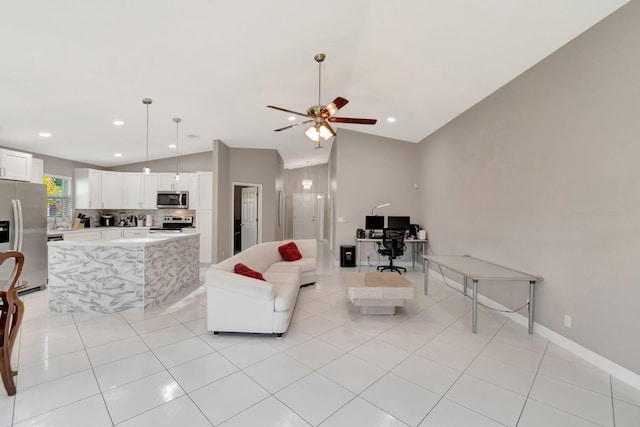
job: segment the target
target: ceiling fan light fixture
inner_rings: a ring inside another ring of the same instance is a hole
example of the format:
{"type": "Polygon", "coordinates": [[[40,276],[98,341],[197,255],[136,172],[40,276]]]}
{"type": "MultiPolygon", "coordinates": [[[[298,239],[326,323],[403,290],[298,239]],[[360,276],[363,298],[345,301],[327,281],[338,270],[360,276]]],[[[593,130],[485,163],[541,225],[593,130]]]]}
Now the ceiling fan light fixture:
{"type": "Polygon", "coordinates": [[[313,141],[319,141],[320,137],[320,133],[316,128],[315,126],[311,126],[306,132],[305,130],[305,135],[310,139],[313,141]]]}
{"type": "Polygon", "coordinates": [[[306,136],[313,141],[318,142],[322,137],[325,141],[333,136],[333,135],[329,129],[323,125],[318,126],[313,126],[308,129],[305,133],[306,136]]]}

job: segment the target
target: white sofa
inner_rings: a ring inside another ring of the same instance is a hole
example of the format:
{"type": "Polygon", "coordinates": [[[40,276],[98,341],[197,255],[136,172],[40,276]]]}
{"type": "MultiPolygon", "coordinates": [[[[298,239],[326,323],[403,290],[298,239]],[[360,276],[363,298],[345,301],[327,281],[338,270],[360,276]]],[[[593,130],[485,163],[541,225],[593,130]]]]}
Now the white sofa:
{"type": "Polygon", "coordinates": [[[210,267],[205,278],[207,289],[207,329],[215,333],[222,332],[270,333],[280,336],[287,330],[290,323],[300,286],[316,282],[316,274],[317,242],[314,238],[293,240],[304,258],[291,262],[284,261],[278,251],[278,247],[292,240],[268,242],[252,246],[230,258],[210,267]],[[262,274],[267,282],[234,273],[234,267],[238,262],[262,274]]]}

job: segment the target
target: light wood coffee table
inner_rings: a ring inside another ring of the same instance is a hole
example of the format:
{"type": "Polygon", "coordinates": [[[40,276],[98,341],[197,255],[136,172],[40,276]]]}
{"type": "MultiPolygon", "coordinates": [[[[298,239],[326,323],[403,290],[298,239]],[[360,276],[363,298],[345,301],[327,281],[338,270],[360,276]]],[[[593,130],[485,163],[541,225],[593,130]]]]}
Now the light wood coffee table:
{"type": "Polygon", "coordinates": [[[403,306],[406,300],[415,297],[416,291],[415,286],[402,276],[394,272],[385,273],[379,272],[348,272],[342,274],[342,283],[346,287],[348,299],[359,309],[361,314],[370,315],[394,315],[396,312],[396,307],[403,306]]]}

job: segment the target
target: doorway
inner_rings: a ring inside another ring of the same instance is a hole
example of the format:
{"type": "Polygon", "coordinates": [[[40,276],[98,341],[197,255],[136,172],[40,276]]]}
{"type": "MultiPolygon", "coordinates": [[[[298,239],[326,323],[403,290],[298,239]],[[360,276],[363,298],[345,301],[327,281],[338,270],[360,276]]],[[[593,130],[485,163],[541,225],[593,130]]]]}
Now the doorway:
{"type": "Polygon", "coordinates": [[[310,239],[324,240],[324,194],[314,193],[293,193],[293,238],[297,239],[312,238],[310,239]]]}
{"type": "Polygon", "coordinates": [[[236,254],[261,241],[261,219],[262,215],[261,188],[261,184],[241,183],[233,183],[233,200],[232,207],[233,211],[232,236],[232,241],[233,253],[236,254]]]}

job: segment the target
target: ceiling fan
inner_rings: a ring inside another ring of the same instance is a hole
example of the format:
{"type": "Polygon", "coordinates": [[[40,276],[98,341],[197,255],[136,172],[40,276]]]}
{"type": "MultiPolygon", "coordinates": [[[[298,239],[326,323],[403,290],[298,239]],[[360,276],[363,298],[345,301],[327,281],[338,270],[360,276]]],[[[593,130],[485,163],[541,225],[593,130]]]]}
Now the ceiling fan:
{"type": "Polygon", "coordinates": [[[340,97],[335,98],[329,105],[321,105],[321,64],[327,56],[323,53],[319,53],[314,56],[319,65],[318,105],[314,105],[308,108],[306,114],[270,105],[266,107],[309,118],[310,119],[294,124],[274,130],[277,132],[310,123],[314,123],[305,133],[310,139],[317,142],[316,148],[321,148],[321,138],[325,140],[337,134],[328,122],[340,123],[361,124],[374,125],[378,121],[374,119],[335,117],[332,115],[349,102],[347,99],[340,97]]]}

